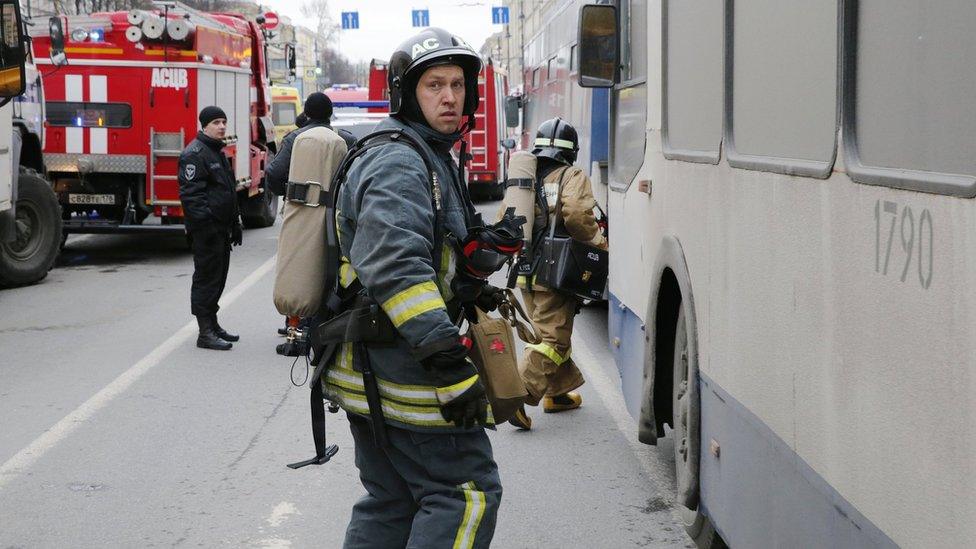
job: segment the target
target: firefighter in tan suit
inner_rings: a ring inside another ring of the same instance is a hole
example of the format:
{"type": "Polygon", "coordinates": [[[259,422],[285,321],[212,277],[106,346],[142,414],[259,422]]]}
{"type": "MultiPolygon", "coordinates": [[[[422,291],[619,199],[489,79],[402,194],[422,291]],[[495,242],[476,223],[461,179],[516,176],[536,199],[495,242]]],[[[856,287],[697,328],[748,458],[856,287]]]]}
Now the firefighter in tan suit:
{"type": "MultiPolygon", "coordinates": [[[[534,283],[534,273],[541,251],[541,239],[548,233],[551,223],[556,223],[556,233],[603,248],[607,248],[607,241],[598,224],[593,211],[596,205],[590,180],[580,168],[573,166],[579,149],[576,128],[558,118],[544,121],[538,129],[532,153],[537,157],[537,181],[542,183],[537,191],[536,217],[532,238],[532,252],[527,263],[520,266],[519,284],[526,307],[536,330],[543,339],[538,345],[528,345],[518,368],[529,394],[526,403],[533,406],[542,401],[545,413],[558,412],[578,408],[582,401],[581,395],[573,391],[584,383],[583,376],[571,358],[571,341],[574,319],[581,301],[576,296],[557,292],[534,283]],[[560,204],[559,220],[556,217],[557,196],[560,204]]],[[[522,429],[530,429],[532,421],[522,408],[509,422],[522,429]]]]}

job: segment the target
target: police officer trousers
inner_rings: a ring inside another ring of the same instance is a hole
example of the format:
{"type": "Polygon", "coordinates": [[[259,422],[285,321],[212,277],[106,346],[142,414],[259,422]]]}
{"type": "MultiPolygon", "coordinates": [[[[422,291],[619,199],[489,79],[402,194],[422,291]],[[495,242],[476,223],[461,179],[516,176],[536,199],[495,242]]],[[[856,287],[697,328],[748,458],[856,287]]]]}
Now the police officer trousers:
{"type": "Polygon", "coordinates": [[[355,445],[355,461],[367,494],[355,504],[344,542],[344,549],[443,548],[488,548],[493,536],[502,490],[490,443],[484,430],[456,434],[414,432],[387,425],[388,447],[382,450],[374,444],[370,421],[360,416],[348,414],[355,445]]]}
{"type": "Polygon", "coordinates": [[[194,270],[191,289],[191,313],[195,316],[208,316],[216,314],[219,308],[218,301],[225,287],[228,272],[231,246],[230,241],[229,228],[218,225],[214,225],[191,231],[189,235],[193,254],[194,270]]]}

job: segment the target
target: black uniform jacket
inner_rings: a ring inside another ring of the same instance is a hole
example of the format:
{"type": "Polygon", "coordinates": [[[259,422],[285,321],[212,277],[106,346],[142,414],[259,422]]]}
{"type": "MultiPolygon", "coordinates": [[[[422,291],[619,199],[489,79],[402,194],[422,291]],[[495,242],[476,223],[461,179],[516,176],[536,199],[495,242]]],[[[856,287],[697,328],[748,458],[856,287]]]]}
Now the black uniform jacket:
{"type": "Polygon", "coordinates": [[[179,193],[184,211],[186,227],[190,231],[212,225],[228,227],[237,221],[239,215],[234,175],[227,158],[222,151],[224,145],[222,141],[211,138],[200,131],[196,137],[180,154],[178,170],[179,193]]]}
{"type": "MultiPolygon", "coordinates": [[[[295,139],[303,132],[316,127],[325,127],[332,129],[328,122],[313,121],[302,127],[289,132],[282,140],[281,148],[268,165],[265,172],[265,179],[267,188],[277,195],[284,196],[288,180],[292,150],[295,139]]],[[[345,140],[347,148],[351,148],[356,141],[354,136],[346,130],[340,129],[336,132],[345,140]]]]}

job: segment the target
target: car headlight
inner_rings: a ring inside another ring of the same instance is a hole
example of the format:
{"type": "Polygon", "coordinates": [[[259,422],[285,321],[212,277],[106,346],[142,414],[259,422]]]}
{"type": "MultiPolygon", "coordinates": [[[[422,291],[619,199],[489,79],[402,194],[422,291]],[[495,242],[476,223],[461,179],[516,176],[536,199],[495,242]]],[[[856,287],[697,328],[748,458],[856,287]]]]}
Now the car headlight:
{"type": "Polygon", "coordinates": [[[83,42],[88,38],[89,34],[88,30],[84,28],[79,28],[72,29],[71,35],[71,39],[76,42],[83,42]]]}

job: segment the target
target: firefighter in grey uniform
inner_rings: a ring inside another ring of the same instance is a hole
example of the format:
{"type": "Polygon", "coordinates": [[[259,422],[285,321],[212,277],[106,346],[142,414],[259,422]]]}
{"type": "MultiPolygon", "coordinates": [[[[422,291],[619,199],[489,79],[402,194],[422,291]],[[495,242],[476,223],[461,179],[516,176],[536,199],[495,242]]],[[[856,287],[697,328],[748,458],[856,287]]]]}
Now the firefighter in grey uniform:
{"type": "Polygon", "coordinates": [[[428,28],[402,44],[393,54],[388,69],[391,115],[376,130],[398,129],[414,137],[427,152],[440,193],[435,190],[421,154],[406,144],[393,142],[370,149],[353,162],[339,194],[336,215],[341,252],[340,285],[359,288],[381,307],[396,329],[395,343],[383,346],[343,344],[322,377],[326,396],[347,411],[355,444],[355,461],[367,494],[355,504],[344,542],[345,548],[444,547],[450,548],[489,547],[502,491],[492,449],[484,428],[494,424],[484,387],[459,338],[457,286],[452,284],[457,258],[445,233],[464,239],[474,214],[450,150],[472,123],[478,101],[477,80],[482,60],[466,43],[442,29],[428,28]],[[358,350],[365,349],[378,386],[386,444],[376,443],[363,374],[356,367],[358,350]],[[434,234],[440,218],[444,234],[434,234]],[[441,217],[436,217],[434,203],[440,204],[441,217]]]}

